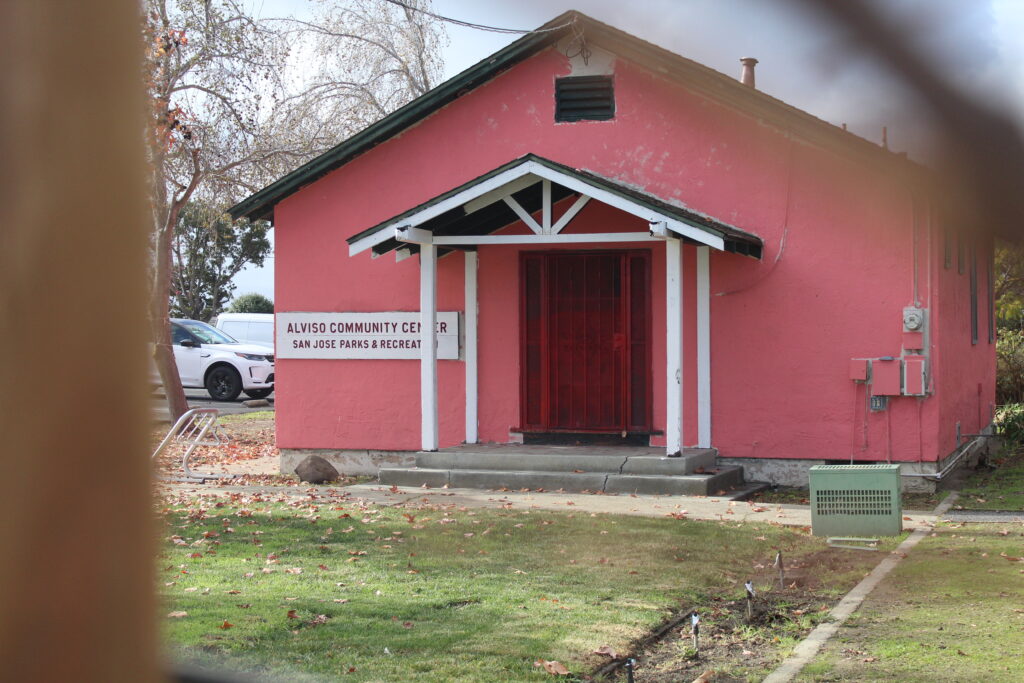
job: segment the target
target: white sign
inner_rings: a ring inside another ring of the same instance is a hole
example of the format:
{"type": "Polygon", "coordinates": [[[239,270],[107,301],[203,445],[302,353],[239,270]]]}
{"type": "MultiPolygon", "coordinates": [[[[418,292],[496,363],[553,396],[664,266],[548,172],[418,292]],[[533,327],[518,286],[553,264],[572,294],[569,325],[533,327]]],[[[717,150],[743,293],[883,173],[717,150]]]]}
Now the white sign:
{"type": "MultiPolygon", "coordinates": [[[[420,359],[420,314],[415,312],[326,313],[304,312],[282,312],[276,314],[276,357],[281,359],[420,359]]],[[[442,359],[459,359],[459,312],[437,312],[437,358],[442,359]]]]}

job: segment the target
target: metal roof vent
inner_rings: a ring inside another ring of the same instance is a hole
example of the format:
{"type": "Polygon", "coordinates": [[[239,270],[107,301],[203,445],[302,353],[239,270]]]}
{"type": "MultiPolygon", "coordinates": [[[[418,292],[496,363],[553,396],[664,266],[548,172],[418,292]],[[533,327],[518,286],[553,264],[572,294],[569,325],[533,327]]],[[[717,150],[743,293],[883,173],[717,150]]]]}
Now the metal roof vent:
{"type": "Polygon", "coordinates": [[[742,71],[740,81],[745,85],[752,88],[756,88],[755,81],[755,68],[758,63],[757,58],[745,57],[740,59],[742,66],[742,71]]]}
{"type": "Polygon", "coordinates": [[[612,76],[586,76],[559,78],[555,84],[555,93],[556,107],[555,118],[556,122],[568,122],[586,120],[608,120],[614,118],[615,104],[612,76]]]}

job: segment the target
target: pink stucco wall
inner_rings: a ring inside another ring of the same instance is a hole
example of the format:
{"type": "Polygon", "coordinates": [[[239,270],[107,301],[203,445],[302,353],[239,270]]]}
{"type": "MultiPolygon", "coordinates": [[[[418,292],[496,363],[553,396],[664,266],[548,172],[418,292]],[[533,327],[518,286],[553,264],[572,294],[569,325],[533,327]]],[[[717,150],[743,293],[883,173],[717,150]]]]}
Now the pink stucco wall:
{"type": "MultiPolygon", "coordinates": [[[[863,390],[846,378],[849,358],[901,354],[901,309],[914,301],[914,220],[910,191],[875,167],[826,152],[620,60],[615,64],[616,118],[604,122],[554,123],[553,80],[570,72],[568,60],[552,48],[531,58],[283,201],[275,208],[277,311],[375,311],[419,309],[417,259],[350,257],[344,239],[528,152],[625,182],[758,234],[765,242],[764,260],[711,252],[712,444],[728,457],[932,460],[948,451],[949,415],[965,410],[965,390],[953,384],[988,372],[984,349],[967,350],[978,358],[947,386],[944,366],[936,364],[936,399],[897,398],[886,413],[866,414],[863,390]]],[[[277,371],[278,444],[285,448],[417,449],[419,445],[419,373],[416,361],[279,360],[277,371]]],[[[480,249],[480,437],[487,441],[507,441],[509,428],[519,426],[518,246],[480,249]]],[[[653,413],[655,429],[665,428],[664,254],[662,244],[625,245],[652,250],[653,413]]],[[[696,442],[694,248],[684,248],[684,443],[696,442]]],[[[440,361],[440,440],[443,447],[463,440],[464,368],[460,361],[440,361]]],[[[572,224],[571,231],[646,230],[645,223],[593,201],[572,224]]],[[[463,256],[454,254],[439,261],[439,310],[463,310],[463,256]]],[[[919,288],[935,287],[939,322],[950,299],[934,263],[935,240],[918,237],[919,288]]],[[[933,347],[947,339],[944,326],[933,337],[933,347]]],[[[987,328],[982,324],[980,347],[987,347],[987,328]]]]}
{"type": "Polygon", "coordinates": [[[951,235],[952,264],[947,269],[944,264],[944,235],[936,229],[932,273],[934,285],[932,306],[933,328],[936,334],[934,355],[935,399],[939,405],[935,436],[939,452],[949,452],[956,447],[956,426],[959,421],[962,434],[975,434],[990,423],[994,409],[995,373],[994,342],[989,342],[989,296],[988,278],[993,245],[991,239],[975,235],[972,229],[951,235]],[[978,334],[977,343],[972,343],[971,322],[971,255],[970,242],[976,240],[977,267],[977,312],[978,334]],[[957,241],[964,241],[964,273],[959,273],[957,241]]]}

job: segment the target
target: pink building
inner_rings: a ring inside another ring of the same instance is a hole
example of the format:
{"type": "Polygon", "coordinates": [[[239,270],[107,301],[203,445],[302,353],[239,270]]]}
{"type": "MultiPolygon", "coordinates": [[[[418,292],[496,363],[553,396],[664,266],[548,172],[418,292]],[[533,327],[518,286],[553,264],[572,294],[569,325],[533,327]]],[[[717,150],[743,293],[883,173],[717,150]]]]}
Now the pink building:
{"type": "MultiPolygon", "coordinates": [[[[385,470],[388,481],[517,486],[542,479],[516,478],[524,451],[550,461],[556,457],[538,449],[457,446],[461,444],[566,443],[601,444],[575,455],[625,453],[636,477],[604,482],[607,490],[658,491],[658,477],[716,471],[729,476],[708,486],[734,484],[741,471],[747,479],[804,485],[810,464],[899,462],[905,475],[935,474],[966,450],[992,422],[995,371],[991,242],[944,224],[928,199],[930,177],[923,167],[754,89],[752,59],[743,83],[574,12],[548,23],[572,27],[524,37],[235,206],[233,215],[272,219],[276,229],[277,435],[285,471],[308,453],[322,454],[348,472],[385,470]],[[462,465],[478,474],[455,476],[468,452],[483,457],[462,465]]],[[[908,475],[904,481],[926,487],[930,479],[908,475]]],[[[531,470],[557,470],[549,461],[531,470]]]]}

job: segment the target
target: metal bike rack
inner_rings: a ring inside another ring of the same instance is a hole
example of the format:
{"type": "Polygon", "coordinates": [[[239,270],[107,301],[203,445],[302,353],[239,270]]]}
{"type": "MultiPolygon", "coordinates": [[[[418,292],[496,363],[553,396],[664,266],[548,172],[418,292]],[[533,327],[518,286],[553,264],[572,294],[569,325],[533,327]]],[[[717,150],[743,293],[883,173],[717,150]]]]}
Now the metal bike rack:
{"type": "Polygon", "coordinates": [[[220,412],[214,408],[195,408],[189,410],[180,417],[171,428],[166,436],[153,453],[151,459],[155,460],[170,443],[185,444],[186,448],[182,457],[181,466],[186,479],[200,481],[235,476],[227,473],[200,473],[190,470],[188,462],[198,446],[218,446],[225,443],[216,424],[220,412]]]}

